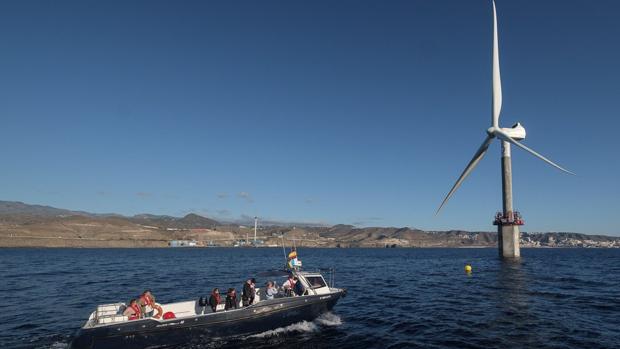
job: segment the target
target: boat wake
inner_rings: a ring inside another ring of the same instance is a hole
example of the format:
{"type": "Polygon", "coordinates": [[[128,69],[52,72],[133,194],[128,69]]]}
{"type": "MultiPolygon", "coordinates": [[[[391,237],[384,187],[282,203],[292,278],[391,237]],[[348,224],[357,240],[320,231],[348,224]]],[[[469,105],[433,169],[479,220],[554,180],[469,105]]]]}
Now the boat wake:
{"type": "Polygon", "coordinates": [[[328,312],[320,316],[312,322],[303,321],[284,327],[278,328],[246,337],[249,339],[254,338],[268,338],[294,332],[305,333],[316,332],[320,330],[321,326],[327,327],[334,326],[338,326],[342,324],[342,320],[338,315],[328,312]]]}
{"type": "Polygon", "coordinates": [[[69,346],[69,341],[65,342],[54,342],[50,344],[35,345],[30,348],[39,349],[67,349],[69,346]]]}
{"type": "Polygon", "coordinates": [[[321,325],[326,326],[338,326],[342,325],[342,321],[340,317],[337,315],[330,312],[323,314],[314,321],[321,325]]]}

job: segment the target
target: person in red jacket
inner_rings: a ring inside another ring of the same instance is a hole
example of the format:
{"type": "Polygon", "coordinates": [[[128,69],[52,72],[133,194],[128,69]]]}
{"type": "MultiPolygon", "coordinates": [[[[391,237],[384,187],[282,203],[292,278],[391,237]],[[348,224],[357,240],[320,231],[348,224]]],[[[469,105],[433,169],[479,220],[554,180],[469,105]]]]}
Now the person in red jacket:
{"type": "Polygon", "coordinates": [[[152,294],[150,290],[145,290],[142,294],[139,299],[139,303],[142,309],[143,317],[153,317],[154,309],[158,311],[154,318],[158,318],[161,317],[163,311],[161,307],[155,302],[155,298],[152,294]]]}
{"type": "Polygon", "coordinates": [[[123,313],[124,316],[128,316],[129,320],[133,320],[140,319],[141,317],[142,312],[140,307],[136,299],[131,299],[129,304],[126,308],[123,313]]]}
{"type": "Polygon", "coordinates": [[[217,311],[217,307],[221,302],[221,296],[218,288],[214,288],[211,295],[209,299],[209,304],[213,312],[215,312],[217,311]]]}

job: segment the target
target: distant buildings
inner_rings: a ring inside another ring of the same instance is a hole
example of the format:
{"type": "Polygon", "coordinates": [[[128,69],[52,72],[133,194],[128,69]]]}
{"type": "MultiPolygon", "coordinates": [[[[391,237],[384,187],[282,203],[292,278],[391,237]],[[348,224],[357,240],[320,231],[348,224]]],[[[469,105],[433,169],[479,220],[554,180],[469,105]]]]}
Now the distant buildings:
{"type": "Polygon", "coordinates": [[[552,236],[544,236],[548,234],[532,234],[521,237],[521,243],[522,247],[533,247],[577,248],[620,248],[620,239],[613,240],[609,239],[605,240],[595,240],[589,239],[584,236],[584,239],[580,238],[567,236],[560,236],[556,237],[552,236]]]}
{"type": "Polygon", "coordinates": [[[195,240],[172,240],[168,243],[170,247],[197,247],[197,241],[195,240]]]}
{"type": "Polygon", "coordinates": [[[249,239],[247,241],[244,239],[239,239],[241,240],[237,240],[233,243],[233,247],[277,247],[277,245],[266,245],[264,241],[261,239],[257,239],[256,241],[249,239]]]}

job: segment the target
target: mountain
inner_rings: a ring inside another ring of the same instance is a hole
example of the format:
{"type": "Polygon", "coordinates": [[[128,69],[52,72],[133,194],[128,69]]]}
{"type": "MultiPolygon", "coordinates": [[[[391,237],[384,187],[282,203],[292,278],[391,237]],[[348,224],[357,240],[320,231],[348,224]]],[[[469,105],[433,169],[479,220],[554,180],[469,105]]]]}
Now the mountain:
{"type": "Polygon", "coordinates": [[[320,232],[320,236],[340,241],[340,245],[360,247],[379,247],[388,246],[417,247],[449,247],[485,246],[496,242],[496,238],[492,239],[484,232],[449,231],[437,232],[429,232],[414,228],[404,227],[376,227],[358,228],[348,225],[337,225],[320,232]]]}
{"type": "MultiPolygon", "coordinates": [[[[192,213],[182,217],[176,217],[164,215],[141,214],[130,217],[113,214],[99,214],[61,209],[40,205],[30,205],[20,202],[0,201],[0,247],[166,247],[170,240],[196,240],[202,245],[216,244],[222,246],[232,246],[235,241],[243,240],[254,235],[253,225],[244,227],[237,224],[222,224],[215,220],[192,213]]],[[[278,246],[282,244],[310,247],[497,247],[497,232],[471,232],[459,230],[443,231],[428,231],[407,227],[370,227],[362,228],[342,224],[331,226],[314,225],[300,226],[266,224],[262,222],[257,237],[267,245],[278,246]]],[[[553,232],[547,233],[522,232],[521,237],[522,247],[620,247],[620,237],[553,232]]]]}
{"type": "Polygon", "coordinates": [[[137,219],[152,220],[167,220],[171,221],[177,219],[177,217],[170,216],[166,215],[162,215],[144,214],[137,214],[139,215],[135,215],[131,218],[137,219]]]}
{"type": "Polygon", "coordinates": [[[202,228],[214,228],[220,224],[220,223],[212,219],[207,218],[196,214],[191,213],[176,221],[175,224],[180,227],[189,229],[202,228]]]}
{"type": "Polygon", "coordinates": [[[195,214],[191,213],[181,218],[162,215],[162,216],[145,214],[137,215],[130,218],[130,220],[138,224],[154,226],[164,229],[213,229],[220,225],[218,221],[195,214]]]}
{"type": "Polygon", "coordinates": [[[153,226],[164,229],[169,228],[175,228],[174,223],[180,218],[171,216],[163,215],[141,214],[127,218],[131,221],[137,224],[148,226],[153,226]]]}
{"type": "Polygon", "coordinates": [[[214,228],[221,224],[214,220],[194,214],[189,214],[184,217],[176,217],[164,215],[141,214],[130,217],[117,214],[99,214],[80,211],[75,211],[40,205],[32,205],[14,201],[0,201],[0,219],[7,221],[22,220],[27,219],[32,222],[44,219],[75,216],[80,216],[99,219],[110,218],[115,218],[136,224],[156,227],[164,229],[183,229],[214,228]]]}
{"type": "Polygon", "coordinates": [[[85,215],[81,212],[55,208],[50,206],[24,204],[26,203],[15,201],[0,201],[0,215],[27,215],[51,217],[61,216],[80,215],[85,215]]]}

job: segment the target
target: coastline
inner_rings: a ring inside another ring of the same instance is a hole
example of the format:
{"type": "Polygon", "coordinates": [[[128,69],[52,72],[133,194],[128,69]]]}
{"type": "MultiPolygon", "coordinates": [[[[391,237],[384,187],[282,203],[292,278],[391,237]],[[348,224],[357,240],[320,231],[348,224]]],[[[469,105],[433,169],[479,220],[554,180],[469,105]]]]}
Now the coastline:
{"type": "MultiPolygon", "coordinates": [[[[427,231],[411,227],[360,227],[342,224],[330,226],[279,224],[260,226],[243,225],[236,223],[223,223],[194,214],[188,214],[183,217],[157,216],[145,214],[129,217],[114,214],[102,215],[29,205],[17,202],[0,202],[0,247],[65,248],[162,248],[170,246],[189,247],[272,247],[285,245],[307,248],[497,248],[497,231],[468,231],[460,230],[438,231],[427,231]]],[[[559,247],[610,248],[620,248],[620,236],[591,235],[571,232],[521,232],[520,244],[524,248],[555,248],[559,247]]]]}
{"type": "MultiPolygon", "coordinates": [[[[249,248],[272,249],[281,249],[281,246],[240,247],[227,245],[223,246],[202,246],[170,247],[167,241],[118,240],[70,239],[47,237],[34,237],[33,240],[12,241],[9,243],[5,238],[0,238],[0,249],[111,249],[209,249],[213,248],[224,249],[242,249],[249,248]],[[40,244],[41,240],[52,241],[52,243],[40,244]],[[70,240],[72,243],[62,243],[70,240]]],[[[497,245],[481,245],[459,246],[446,245],[422,246],[404,246],[388,247],[364,245],[335,246],[331,245],[313,246],[303,246],[304,249],[417,249],[497,249],[497,245]]],[[[608,247],[606,246],[522,246],[523,249],[601,249],[620,248],[619,246],[608,247]]]]}

